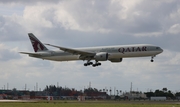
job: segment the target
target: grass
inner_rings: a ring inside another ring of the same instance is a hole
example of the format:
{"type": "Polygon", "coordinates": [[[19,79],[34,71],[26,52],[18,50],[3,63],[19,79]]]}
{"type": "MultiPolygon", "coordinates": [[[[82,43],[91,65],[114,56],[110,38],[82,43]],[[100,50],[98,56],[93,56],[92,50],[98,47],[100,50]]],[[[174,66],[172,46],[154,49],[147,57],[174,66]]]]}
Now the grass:
{"type": "Polygon", "coordinates": [[[113,101],[87,101],[83,102],[71,101],[57,101],[49,102],[45,101],[42,101],[38,102],[2,102],[0,103],[0,107],[180,107],[180,106],[177,102],[175,103],[159,102],[161,103],[157,102],[130,102],[132,101],[128,102],[123,102],[119,101],[121,102],[113,101]],[[164,103],[166,104],[163,104],[164,103]]]}

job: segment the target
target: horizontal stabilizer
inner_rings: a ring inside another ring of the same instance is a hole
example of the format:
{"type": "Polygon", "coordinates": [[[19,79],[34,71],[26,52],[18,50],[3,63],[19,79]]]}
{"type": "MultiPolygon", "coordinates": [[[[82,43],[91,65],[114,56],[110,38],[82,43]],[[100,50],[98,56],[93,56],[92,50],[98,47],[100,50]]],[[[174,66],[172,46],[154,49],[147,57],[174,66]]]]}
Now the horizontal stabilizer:
{"type": "Polygon", "coordinates": [[[38,57],[42,55],[38,53],[34,53],[24,52],[20,52],[18,53],[24,54],[28,54],[30,56],[38,57]]]}

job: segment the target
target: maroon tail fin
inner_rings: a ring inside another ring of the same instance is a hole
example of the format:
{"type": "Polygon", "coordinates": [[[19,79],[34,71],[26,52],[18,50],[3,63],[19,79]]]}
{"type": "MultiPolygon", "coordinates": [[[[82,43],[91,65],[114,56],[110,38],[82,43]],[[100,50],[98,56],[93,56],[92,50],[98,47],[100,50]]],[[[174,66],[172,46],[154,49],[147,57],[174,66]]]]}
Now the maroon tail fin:
{"type": "Polygon", "coordinates": [[[49,50],[35,37],[32,33],[28,33],[30,41],[31,41],[33,48],[35,52],[44,51],[49,50]]]}

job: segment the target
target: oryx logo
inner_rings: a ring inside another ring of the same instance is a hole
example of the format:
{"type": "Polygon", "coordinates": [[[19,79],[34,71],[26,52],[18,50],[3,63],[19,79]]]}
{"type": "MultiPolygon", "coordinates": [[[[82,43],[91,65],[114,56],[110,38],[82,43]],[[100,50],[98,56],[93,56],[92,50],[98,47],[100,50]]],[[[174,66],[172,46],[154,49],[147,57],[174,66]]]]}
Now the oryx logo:
{"type": "Polygon", "coordinates": [[[35,52],[41,51],[45,49],[44,48],[42,44],[37,40],[34,38],[30,37],[31,42],[33,46],[35,52]]]}

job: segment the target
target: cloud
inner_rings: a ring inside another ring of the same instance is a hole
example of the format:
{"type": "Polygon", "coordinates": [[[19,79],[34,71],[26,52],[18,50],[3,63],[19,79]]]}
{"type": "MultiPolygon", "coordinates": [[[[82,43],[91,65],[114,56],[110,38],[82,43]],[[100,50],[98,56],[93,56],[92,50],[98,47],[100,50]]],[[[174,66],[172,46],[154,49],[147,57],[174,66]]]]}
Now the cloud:
{"type": "Polygon", "coordinates": [[[19,59],[20,57],[16,50],[18,49],[8,49],[8,47],[4,46],[6,45],[0,44],[0,54],[1,52],[0,56],[0,60],[3,61],[8,61],[14,59],[12,60],[19,59]]]}
{"type": "MultiPolygon", "coordinates": [[[[158,36],[163,34],[164,30],[169,29],[162,27],[162,22],[166,21],[171,17],[168,17],[170,11],[167,12],[167,10],[164,13],[164,9],[168,9],[167,8],[173,11],[173,15],[170,16],[175,18],[176,10],[176,6],[171,6],[173,8],[167,7],[176,3],[176,1],[167,2],[167,1],[161,3],[159,2],[145,2],[140,0],[132,2],[129,2],[124,0],[118,1],[114,0],[110,1],[104,1],[100,6],[98,1],[82,1],[78,0],[76,1],[61,1],[49,3],[40,1],[38,1],[33,5],[29,5],[25,6],[23,11],[23,15],[16,20],[14,20],[17,24],[22,26],[24,31],[28,32],[32,31],[39,35],[44,35],[40,32],[46,28],[50,30],[58,28],[59,29],[72,30],[70,31],[76,30],[74,31],[87,32],[92,33],[92,32],[105,34],[103,33],[117,32],[120,34],[128,34],[136,36],[158,36]],[[162,19],[165,14],[166,19],[162,19]],[[41,29],[41,31],[37,31],[36,29],[41,29]],[[127,18],[121,18],[125,16],[127,18]],[[86,9],[83,7],[86,6],[86,9]]],[[[22,3],[24,2],[19,2],[22,3]]],[[[166,25],[169,26],[171,25],[166,25]]]]}
{"type": "Polygon", "coordinates": [[[25,5],[30,4],[28,5],[39,3],[57,3],[61,1],[64,1],[62,0],[53,0],[53,2],[48,0],[33,0],[29,1],[23,0],[15,0],[17,1],[11,0],[6,1],[8,0],[1,0],[0,3],[5,4],[12,5],[23,4],[27,4],[25,5]]]}
{"type": "Polygon", "coordinates": [[[172,25],[168,31],[170,33],[175,34],[179,34],[180,32],[179,28],[180,30],[180,24],[175,24],[173,25],[172,25]]]}
{"type": "Polygon", "coordinates": [[[92,87],[103,88],[107,87],[107,89],[115,87],[117,89],[129,91],[130,83],[133,82],[133,88],[134,90],[138,89],[144,91],[148,90],[150,88],[154,89],[166,87],[170,88],[174,91],[180,89],[177,87],[179,75],[179,66],[180,60],[179,51],[180,53],[179,44],[179,14],[180,6],[178,0],[150,1],[137,0],[130,2],[126,0],[112,0],[96,1],[92,0],[88,1],[78,0],[71,1],[63,0],[47,1],[49,0],[37,0],[29,1],[19,0],[15,2],[10,0],[1,0],[0,3],[1,6],[0,10],[0,42],[1,40],[0,49],[0,62],[1,66],[0,77],[0,86],[3,86],[8,82],[11,88],[17,87],[18,89],[22,89],[25,83],[28,84],[28,88],[32,90],[37,82],[39,83],[39,87],[43,88],[46,85],[56,84],[58,82],[63,86],[74,87],[78,89],[82,89],[88,85],[91,81],[92,87]],[[30,32],[34,33],[43,43],[48,43],[68,47],[79,47],[109,45],[137,44],[144,43],[157,45],[163,48],[164,52],[156,57],[154,63],[150,63],[150,58],[124,58],[122,63],[101,62],[103,65],[95,68],[91,67],[84,67],[82,61],[62,62],[55,62],[32,58],[25,55],[20,55],[18,52],[23,50],[31,52],[33,51],[27,35],[30,32]]]}
{"type": "Polygon", "coordinates": [[[30,29],[32,28],[36,29],[38,27],[52,28],[61,27],[67,30],[74,30],[86,32],[95,31],[93,32],[107,33],[111,31],[111,30],[103,26],[104,22],[106,23],[106,19],[101,15],[97,12],[95,12],[96,6],[94,10],[86,9],[88,10],[82,8],[84,7],[80,7],[77,5],[85,3],[88,8],[94,7],[94,5],[90,2],[74,1],[63,1],[56,4],[43,4],[43,5],[40,3],[33,6],[26,6],[24,10],[23,18],[23,22],[25,26],[26,25],[25,27],[30,29]],[[95,21],[93,20],[99,20],[97,21],[93,22],[95,21]],[[38,11],[33,11],[36,10],[38,11]],[[82,14],[77,14],[80,13],[82,14]]]}
{"type": "Polygon", "coordinates": [[[1,33],[0,40],[2,42],[7,41],[22,40],[23,38],[22,34],[23,34],[25,29],[23,27],[20,23],[18,23],[20,19],[21,21],[21,17],[17,16],[18,15],[14,15],[12,16],[0,16],[0,29],[1,33]]]}
{"type": "Polygon", "coordinates": [[[154,37],[158,36],[162,36],[163,33],[161,32],[153,32],[149,33],[141,33],[135,34],[135,36],[140,37],[146,36],[144,37],[150,36],[154,36],[154,37]]]}

